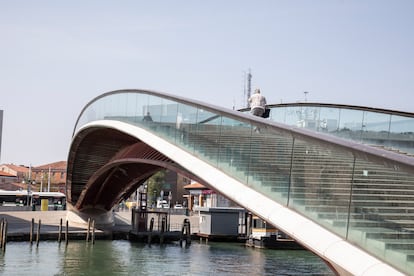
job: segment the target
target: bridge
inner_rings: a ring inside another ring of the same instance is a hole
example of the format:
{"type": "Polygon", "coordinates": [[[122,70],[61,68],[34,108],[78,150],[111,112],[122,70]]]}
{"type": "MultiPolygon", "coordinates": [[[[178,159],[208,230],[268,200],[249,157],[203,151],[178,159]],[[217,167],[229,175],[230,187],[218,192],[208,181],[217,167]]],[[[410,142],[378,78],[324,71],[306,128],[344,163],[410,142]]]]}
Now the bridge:
{"type": "MultiPolygon", "coordinates": [[[[189,177],[217,191],[287,233],[304,246],[322,258],[340,275],[395,275],[412,274],[414,269],[414,158],[409,154],[389,149],[389,145],[399,144],[405,149],[411,140],[409,131],[398,132],[409,140],[390,144],[380,139],[368,139],[379,143],[374,146],[335,136],[332,132],[342,133],[338,121],[336,131],[329,131],[334,124],[332,120],[318,126],[325,126],[325,130],[319,132],[312,129],[309,117],[305,117],[300,128],[276,121],[277,114],[283,107],[272,107],[272,120],[267,120],[244,113],[164,93],[140,90],[120,90],[104,94],[94,99],[85,106],[76,122],[68,158],[67,185],[68,219],[73,223],[84,223],[90,216],[102,225],[113,223],[112,209],[120,200],[130,195],[153,174],[164,167],[189,177]],[[152,120],[143,119],[148,112],[152,120]]],[[[365,109],[363,115],[378,118],[374,110],[365,109]]],[[[387,138],[392,136],[394,117],[389,124],[387,138]]],[[[395,114],[409,120],[410,114],[395,114]]],[[[347,135],[352,134],[353,129],[347,125],[347,135]]],[[[363,130],[361,134],[370,136],[372,132],[363,130]]],[[[341,111],[347,108],[337,106],[341,111]]]]}

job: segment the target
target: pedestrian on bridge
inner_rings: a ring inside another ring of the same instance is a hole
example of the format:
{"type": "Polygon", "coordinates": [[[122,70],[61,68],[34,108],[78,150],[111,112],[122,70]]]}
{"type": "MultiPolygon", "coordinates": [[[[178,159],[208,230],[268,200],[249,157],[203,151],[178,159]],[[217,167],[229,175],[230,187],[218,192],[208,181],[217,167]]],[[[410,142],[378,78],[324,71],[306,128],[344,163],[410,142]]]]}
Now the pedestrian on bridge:
{"type": "Polygon", "coordinates": [[[267,105],[266,98],[262,95],[261,94],[260,89],[256,89],[254,94],[248,99],[250,106],[252,115],[262,117],[265,111],[266,103],[267,105]]]}
{"type": "Polygon", "coordinates": [[[151,116],[149,111],[148,113],[147,111],[147,114],[143,117],[143,121],[146,122],[152,122],[153,121],[151,116]]]}

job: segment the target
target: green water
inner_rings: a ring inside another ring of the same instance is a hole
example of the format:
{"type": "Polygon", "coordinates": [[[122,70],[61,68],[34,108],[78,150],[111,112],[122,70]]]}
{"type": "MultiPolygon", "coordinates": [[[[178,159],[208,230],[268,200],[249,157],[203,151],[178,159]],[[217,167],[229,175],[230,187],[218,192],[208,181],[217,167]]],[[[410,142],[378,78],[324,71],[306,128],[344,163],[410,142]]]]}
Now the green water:
{"type": "Polygon", "coordinates": [[[57,242],[47,241],[41,242],[38,247],[27,242],[9,242],[4,253],[0,253],[0,275],[133,275],[334,275],[324,262],[308,251],[265,250],[261,249],[246,248],[242,244],[222,243],[213,243],[205,244],[194,241],[189,248],[182,248],[177,244],[161,245],[155,244],[151,246],[140,243],[132,243],[124,240],[108,241],[97,240],[95,244],[87,243],[83,241],[72,241],[66,246],[64,242],[60,246],[57,242]]]}

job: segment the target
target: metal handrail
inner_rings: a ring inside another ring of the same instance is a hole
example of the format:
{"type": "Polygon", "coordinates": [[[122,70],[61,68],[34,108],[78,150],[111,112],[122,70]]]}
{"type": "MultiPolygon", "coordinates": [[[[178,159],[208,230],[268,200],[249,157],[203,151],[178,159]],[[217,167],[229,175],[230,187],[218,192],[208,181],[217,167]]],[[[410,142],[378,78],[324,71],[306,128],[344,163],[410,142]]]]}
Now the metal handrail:
{"type": "MultiPolygon", "coordinates": [[[[389,151],[380,148],[376,148],[361,144],[353,141],[347,140],[322,133],[319,133],[302,128],[291,126],[250,115],[245,113],[187,98],[161,92],[137,89],[126,89],[124,90],[116,90],[108,92],[96,97],[87,103],[80,113],[76,121],[72,136],[74,136],[80,119],[89,106],[103,98],[116,94],[134,93],[141,94],[145,94],[159,97],[202,109],[246,123],[255,125],[261,128],[273,128],[280,132],[291,136],[297,138],[331,147],[338,147],[350,152],[355,156],[365,160],[384,163],[389,167],[399,170],[403,170],[414,171],[414,158],[389,151]]],[[[303,103],[303,105],[309,105],[312,103],[303,103]]],[[[353,108],[363,108],[361,107],[353,106],[353,108]]],[[[270,105],[273,106],[280,106],[278,105],[270,105]]]]}

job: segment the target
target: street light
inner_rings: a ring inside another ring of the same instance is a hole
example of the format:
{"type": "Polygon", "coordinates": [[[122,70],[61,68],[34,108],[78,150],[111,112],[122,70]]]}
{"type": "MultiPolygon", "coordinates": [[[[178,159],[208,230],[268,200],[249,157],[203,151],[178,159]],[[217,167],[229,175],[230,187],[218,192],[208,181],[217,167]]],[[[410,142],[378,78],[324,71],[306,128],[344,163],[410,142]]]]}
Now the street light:
{"type": "Polygon", "coordinates": [[[30,163],[29,170],[29,174],[27,182],[28,182],[27,185],[27,206],[30,206],[30,199],[31,183],[32,183],[31,176],[32,171],[31,166],[31,165],[30,163]]]}
{"type": "Polygon", "coordinates": [[[43,188],[43,182],[44,174],[42,169],[41,172],[41,181],[40,188],[40,192],[42,192],[43,188]]]}

